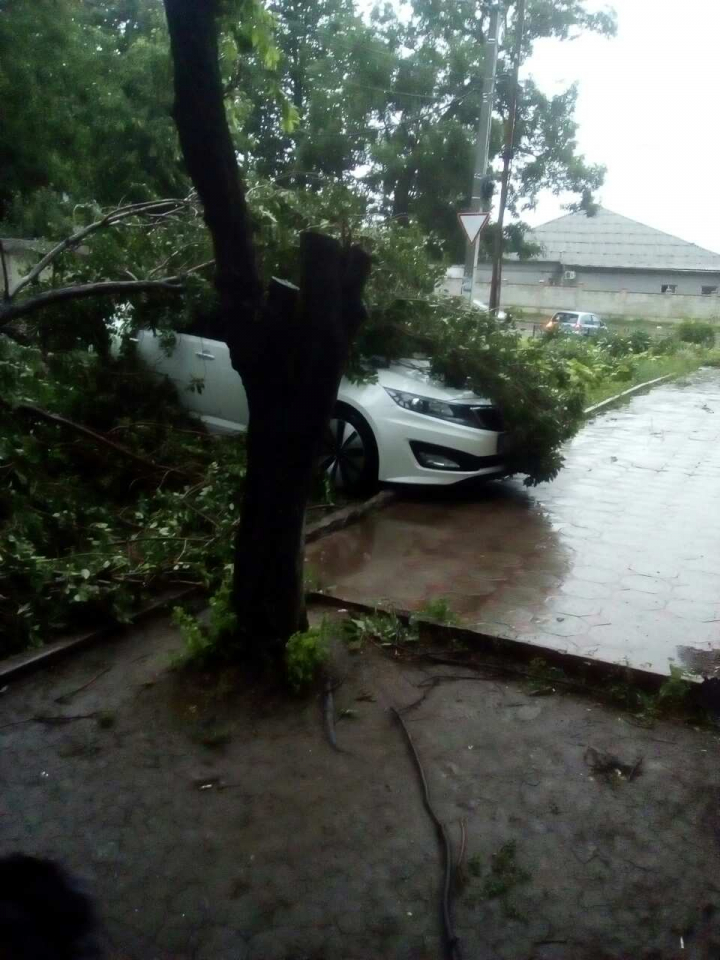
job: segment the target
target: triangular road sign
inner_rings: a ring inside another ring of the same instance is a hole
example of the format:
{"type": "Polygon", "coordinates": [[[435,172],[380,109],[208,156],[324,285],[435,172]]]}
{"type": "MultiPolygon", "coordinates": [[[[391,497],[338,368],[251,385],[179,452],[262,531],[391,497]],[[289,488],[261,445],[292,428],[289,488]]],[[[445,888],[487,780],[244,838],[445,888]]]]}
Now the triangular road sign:
{"type": "Polygon", "coordinates": [[[473,211],[469,212],[461,212],[457,214],[462,227],[470,243],[474,243],[479,234],[487,224],[490,218],[490,213],[473,211]]]}

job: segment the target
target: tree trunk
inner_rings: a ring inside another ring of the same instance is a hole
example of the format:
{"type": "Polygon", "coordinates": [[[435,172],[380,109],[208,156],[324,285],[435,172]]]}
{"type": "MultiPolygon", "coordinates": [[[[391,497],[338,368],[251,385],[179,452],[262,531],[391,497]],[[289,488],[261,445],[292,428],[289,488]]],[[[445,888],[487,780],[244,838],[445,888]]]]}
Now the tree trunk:
{"type": "Polygon", "coordinates": [[[306,505],[323,430],[331,415],[352,339],[365,315],[360,295],[369,271],[369,257],[357,248],[343,249],[337,241],[321,234],[305,233],[301,243],[302,277],[300,289],[275,280],[270,288],[259,355],[248,370],[246,355],[238,345],[231,345],[234,366],[242,374],[251,415],[248,436],[248,468],[240,525],[235,548],[234,593],[240,646],[253,659],[279,656],[289,635],[306,627],[304,599],[304,525],[306,505]]]}
{"type": "Polygon", "coordinates": [[[288,636],[306,626],[303,577],[305,509],[322,432],[332,412],[350,344],[365,315],[361,295],[370,270],[370,257],[357,247],[343,248],[337,240],[318,234],[306,233],[301,240],[301,287],[274,279],[262,309],[244,192],[224,112],[218,63],[214,4],[197,0],[165,0],[175,71],[175,118],[188,170],[200,196],[214,245],[223,320],[233,368],[240,374],[247,395],[250,418],[247,439],[248,468],[235,551],[233,600],[237,619],[236,647],[242,656],[261,663],[281,656],[288,636]]]}

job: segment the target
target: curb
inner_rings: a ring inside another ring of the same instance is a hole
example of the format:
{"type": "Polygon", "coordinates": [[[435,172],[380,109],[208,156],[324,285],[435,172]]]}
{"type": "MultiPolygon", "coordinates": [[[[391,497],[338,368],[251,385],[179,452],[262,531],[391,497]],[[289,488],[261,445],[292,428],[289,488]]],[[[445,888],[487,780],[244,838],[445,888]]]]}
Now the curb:
{"type": "Polygon", "coordinates": [[[169,611],[179,602],[195,597],[200,597],[202,592],[200,587],[189,587],[182,590],[168,592],[141,609],[135,614],[131,623],[125,624],[110,622],[91,631],[58,640],[48,644],[37,650],[23,652],[6,658],[0,662],[0,685],[38,669],[52,664],[73,653],[90,647],[103,640],[115,637],[119,638],[130,629],[146,621],[169,611]]]}
{"type": "MultiPolygon", "coordinates": [[[[0,663],[0,687],[28,673],[56,663],[65,657],[95,645],[106,639],[119,638],[129,630],[152,618],[169,612],[177,604],[194,598],[198,609],[205,605],[206,597],[202,587],[188,587],[181,590],[169,591],[136,612],[129,624],[121,624],[113,621],[84,633],[60,639],[35,650],[23,652],[3,659],[0,663]]],[[[393,491],[382,491],[363,503],[349,505],[326,516],[306,529],[306,543],[311,543],[356,522],[371,512],[385,508],[397,499],[393,491]]]]}
{"type": "Polygon", "coordinates": [[[669,374],[632,387],[620,393],[589,407],[583,411],[586,416],[590,415],[626,397],[646,388],[648,388],[677,376],[674,374],[669,374]]]}
{"type": "Polygon", "coordinates": [[[592,682],[606,681],[612,679],[622,680],[647,691],[656,692],[666,680],[666,676],[633,667],[599,661],[518,640],[476,631],[460,626],[452,626],[420,618],[411,611],[401,608],[347,601],[337,597],[316,592],[305,595],[308,603],[365,614],[382,613],[392,613],[406,625],[411,618],[420,627],[421,639],[436,639],[451,649],[451,641],[461,641],[475,651],[493,655],[503,660],[526,664],[538,658],[544,660],[551,666],[559,667],[569,676],[592,682]]]}
{"type": "Polygon", "coordinates": [[[308,544],[356,522],[368,514],[385,508],[397,499],[397,495],[392,491],[382,491],[369,499],[358,504],[352,504],[332,513],[306,528],[305,535],[305,543],[308,544]]]}

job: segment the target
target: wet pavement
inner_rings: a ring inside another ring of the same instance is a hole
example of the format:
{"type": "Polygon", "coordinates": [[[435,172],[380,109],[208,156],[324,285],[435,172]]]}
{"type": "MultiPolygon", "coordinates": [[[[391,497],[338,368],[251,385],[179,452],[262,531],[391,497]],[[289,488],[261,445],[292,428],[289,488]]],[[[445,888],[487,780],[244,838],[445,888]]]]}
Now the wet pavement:
{"type": "Polygon", "coordinates": [[[528,491],[517,481],[492,484],[479,494],[407,499],[309,547],[307,560],[323,591],[345,600],[417,609],[433,598],[446,597],[465,625],[480,632],[667,675],[673,663],[695,674],[720,675],[720,387],[720,370],[704,370],[679,382],[666,384],[595,417],[567,447],[565,467],[556,480],[528,491]]]}
{"type": "Polygon", "coordinates": [[[208,675],[169,669],[182,644],[177,629],[163,619],[131,630],[125,636],[11,684],[0,693],[0,855],[18,851],[58,859],[86,883],[98,903],[106,960],[437,960],[443,956],[439,909],[443,867],[437,835],[424,807],[420,783],[404,735],[389,708],[402,709],[425,770],[431,796],[458,858],[466,850],[455,891],[455,928],[466,960],[717,960],[720,955],[720,775],[717,732],[658,722],[652,729],[636,726],[634,717],[569,695],[537,697],[519,681],[501,681],[464,668],[384,658],[370,645],[335,665],[344,682],[335,689],[339,752],[332,749],[323,732],[321,697],[288,700],[231,671],[208,675]],[[615,763],[631,767],[634,775],[620,776],[615,763]]]}

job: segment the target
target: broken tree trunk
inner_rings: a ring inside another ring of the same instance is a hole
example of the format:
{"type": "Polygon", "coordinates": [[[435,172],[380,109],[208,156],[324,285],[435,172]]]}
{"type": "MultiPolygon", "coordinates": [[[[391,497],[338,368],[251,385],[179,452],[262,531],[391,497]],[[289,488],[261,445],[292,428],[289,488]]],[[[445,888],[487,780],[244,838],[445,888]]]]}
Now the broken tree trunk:
{"type": "Polygon", "coordinates": [[[304,516],[323,429],[331,415],[351,342],[363,318],[362,290],[369,272],[369,257],[358,248],[343,249],[336,239],[308,232],[301,240],[301,289],[274,280],[264,313],[261,356],[255,355],[249,364],[242,342],[230,342],[233,364],[244,380],[250,413],[247,441],[248,471],[235,553],[234,592],[239,638],[245,649],[257,648],[264,655],[279,656],[289,635],[306,627],[304,600],[304,516]]]}
{"type": "Polygon", "coordinates": [[[256,661],[279,658],[290,635],[305,626],[303,579],[303,526],[314,461],[325,424],[330,417],[349,347],[364,315],[361,299],[371,259],[357,247],[346,249],[330,237],[308,232],[301,241],[301,288],[274,279],[264,300],[254,258],[249,212],[226,119],[218,60],[216,4],[208,0],[165,0],[174,66],[175,101],[174,115],[187,168],[199,195],[213,241],[223,322],[234,369],[240,374],[247,396],[250,416],[247,440],[248,466],[236,545],[233,600],[237,616],[237,645],[242,654],[256,661]]]}

